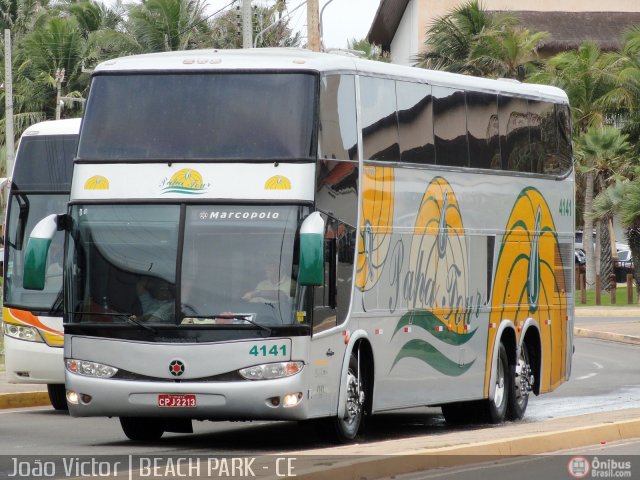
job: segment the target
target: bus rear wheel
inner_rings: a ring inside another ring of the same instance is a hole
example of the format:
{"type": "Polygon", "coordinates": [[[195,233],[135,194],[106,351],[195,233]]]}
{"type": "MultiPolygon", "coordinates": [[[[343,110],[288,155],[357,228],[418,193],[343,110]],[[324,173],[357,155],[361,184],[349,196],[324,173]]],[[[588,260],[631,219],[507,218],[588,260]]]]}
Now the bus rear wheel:
{"type": "Polygon", "coordinates": [[[58,411],[68,411],[68,406],[66,398],[66,390],[64,384],[48,384],[47,387],[49,399],[54,409],[58,411]]]}
{"type": "Polygon", "coordinates": [[[484,401],[484,414],[486,420],[490,423],[496,424],[504,421],[506,416],[508,404],[513,382],[512,372],[509,366],[507,352],[502,341],[499,346],[496,369],[495,386],[495,390],[493,399],[488,399],[484,401]]]}
{"type": "Polygon", "coordinates": [[[130,440],[139,441],[152,441],[160,439],[164,433],[164,425],[162,420],[157,418],[129,417],[120,417],[120,422],[124,433],[130,440]]]}
{"type": "Polygon", "coordinates": [[[520,349],[518,360],[516,365],[512,367],[511,374],[511,388],[509,393],[507,414],[507,418],[511,420],[519,420],[523,418],[528,405],[528,401],[534,378],[532,374],[527,346],[523,344],[520,349]]]}

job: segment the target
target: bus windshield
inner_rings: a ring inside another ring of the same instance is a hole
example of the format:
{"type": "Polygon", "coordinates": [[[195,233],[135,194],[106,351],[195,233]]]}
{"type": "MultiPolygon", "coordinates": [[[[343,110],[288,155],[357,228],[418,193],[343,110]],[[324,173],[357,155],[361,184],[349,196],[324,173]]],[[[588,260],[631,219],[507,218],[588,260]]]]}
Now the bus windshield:
{"type": "Polygon", "coordinates": [[[173,327],[182,329],[195,327],[254,328],[301,324],[305,322],[303,291],[296,283],[297,259],[295,252],[298,228],[309,208],[298,206],[283,206],[157,205],[73,205],[68,262],[70,321],[74,323],[136,324],[140,327],[173,327]]]}
{"type": "Polygon", "coordinates": [[[64,232],[56,232],[52,242],[47,260],[45,286],[43,291],[25,290],[22,285],[23,279],[24,257],[27,241],[31,232],[39,220],[51,213],[62,213],[66,211],[66,206],[69,197],[68,193],[52,194],[25,194],[12,190],[10,201],[6,235],[7,259],[4,299],[5,305],[12,306],[39,312],[47,312],[51,314],[60,314],[62,310],[62,276],[64,232]]]}
{"type": "Polygon", "coordinates": [[[317,80],[313,75],[298,73],[178,73],[162,74],[98,75],[93,79],[77,156],[83,160],[108,161],[156,160],[285,159],[313,158],[315,154],[314,133],[315,92],[317,80]]]}

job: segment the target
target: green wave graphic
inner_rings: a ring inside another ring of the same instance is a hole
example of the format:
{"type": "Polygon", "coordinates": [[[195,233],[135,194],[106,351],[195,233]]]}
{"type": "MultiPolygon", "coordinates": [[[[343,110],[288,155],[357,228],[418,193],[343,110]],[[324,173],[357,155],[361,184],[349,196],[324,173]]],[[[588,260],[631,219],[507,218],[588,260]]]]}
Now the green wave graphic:
{"type": "Polygon", "coordinates": [[[475,359],[469,363],[461,365],[451,360],[429,343],[419,339],[413,339],[406,343],[401,349],[393,363],[391,370],[402,358],[414,358],[422,361],[444,375],[452,377],[456,377],[461,375],[468,371],[471,366],[475,363],[475,359]]]}
{"type": "Polygon", "coordinates": [[[168,187],[164,189],[163,190],[162,194],[167,193],[178,193],[182,194],[199,195],[205,192],[203,191],[205,190],[198,190],[185,187],[168,187]]]}
{"type": "Polygon", "coordinates": [[[477,328],[467,333],[458,333],[454,331],[448,331],[443,323],[432,312],[423,310],[409,312],[402,316],[395,328],[392,337],[405,326],[414,325],[423,329],[436,338],[450,345],[459,346],[468,342],[475,334],[477,328]],[[443,326],[444,330],[440,332],[436,331],[436,326],[443,326]]]}

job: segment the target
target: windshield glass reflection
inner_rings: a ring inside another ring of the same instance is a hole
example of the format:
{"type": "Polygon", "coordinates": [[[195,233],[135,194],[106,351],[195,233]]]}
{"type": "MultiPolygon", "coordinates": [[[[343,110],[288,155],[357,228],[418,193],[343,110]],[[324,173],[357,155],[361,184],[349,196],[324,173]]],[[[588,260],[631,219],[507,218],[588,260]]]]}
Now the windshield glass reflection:
{"type": "Polygon", "coordinates": [[[216,325],[234,325],[257,328],[305,323],[303,292],[297,285],[297,256],[296,247],[297,229],[309,209],[297,206],[262,206],[90,205],[72,207],[73,224],[68,259],[69,301],[71,321],[77,323],[126,323],[142,328],[148,325],[182,327],[216,325]]]}

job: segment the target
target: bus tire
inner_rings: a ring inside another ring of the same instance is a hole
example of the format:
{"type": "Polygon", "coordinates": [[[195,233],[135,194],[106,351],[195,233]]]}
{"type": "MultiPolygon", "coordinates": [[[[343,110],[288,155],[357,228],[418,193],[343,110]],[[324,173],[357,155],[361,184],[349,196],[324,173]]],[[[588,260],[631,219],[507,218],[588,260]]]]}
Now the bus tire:
{"type": "Polygon", "coordinates": [[[358,365],[358,358],[352,352],[349,362],[348,370],[347,374],[345,414],[342,418],[338,416],[328,418],[321,422],[321,436],[333,442],[345,444],[352,441],[356,438],[363,420],[364,410],[366,385],[364,383],[364,376],[359,374],[358,365]]]}
{"type": "Polygon", "coordinates": [[[66,389],[64,384],[48,384],[47,388],[49,399],[54,409],[58,411],[68,411],[68,406],[66,396],[66,389]]]}
{"type": "Polygon", "coordinates": [[[526,344],[523,344],[520,350],[519,358],[517,360],[517,364],[512,366],[510,370],[511,374],[510,390],[508,395],[507,418],[510,420],[519,420],[523,418],[528,404],[529,395],[531,390],[532,376],[528,350],[526,344]]]}
{"type": "Polygon", "coordinates": [[[503,422],[506,417],[509,395],[512,388],[513,378],[511,374],[512,370],[510,368],[506,349],[502,341],[499,346],[496,369],[495,387],[494,398],[485,400],[485,420],[490,423],[495,424],[503,422]]]}
{"type": "Polygon", "coordinates": [[[125,434],[130,440],[137,441],[152,441],[160,439],[164,433],[164,426],[162,420],[158,418],[128,417],[120,417],[120,421],[122,429],[125,434]]]}

